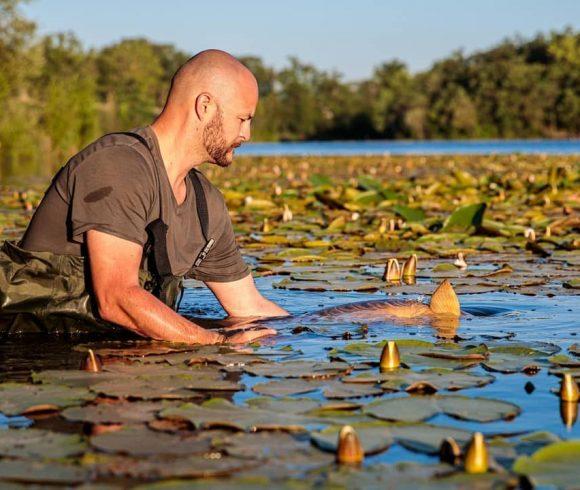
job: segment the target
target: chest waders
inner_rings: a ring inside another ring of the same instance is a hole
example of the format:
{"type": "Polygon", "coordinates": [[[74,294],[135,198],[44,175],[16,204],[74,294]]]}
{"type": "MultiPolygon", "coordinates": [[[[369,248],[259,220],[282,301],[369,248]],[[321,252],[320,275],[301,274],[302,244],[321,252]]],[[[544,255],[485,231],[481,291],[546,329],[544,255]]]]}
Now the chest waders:
{"type": "MultiPolygon", "coordinates": [[[[5,241],[0,249],[0,338],[32,333],[41,333],[59,335],[92,334],[110,336],[134,336],[128,330],[100,319],[91,284],[90,271],[85,257],[24,250],[15,241],[5,241]]],[[[183,291],[183,276],[172,275],[167,246],[168,225],[163,221],[163,208],[161,186],[161,176],[148,143],[140,134],[128,132],[121,134],[138,139],[148,154],[144,155],[138,150],[145,158],[152,158],[157,178],[159,202],[159,217],[147,226],[148,241],[145,245],[139,275],[139,285],[173,309],[178,310],[183,291]]],[[[191,267],[199,266],[216,242],[209,235],[209,218],[206,198],[198,172],[193,169],[188,174],[195,192],[196,208],[204,238],[206,243],[191,267]]]]}

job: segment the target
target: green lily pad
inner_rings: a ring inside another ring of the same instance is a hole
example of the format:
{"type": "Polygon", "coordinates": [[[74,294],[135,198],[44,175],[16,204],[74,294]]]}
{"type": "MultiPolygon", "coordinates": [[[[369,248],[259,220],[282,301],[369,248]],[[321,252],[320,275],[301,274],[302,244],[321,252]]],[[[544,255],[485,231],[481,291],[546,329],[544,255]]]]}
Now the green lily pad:
{"type": "Polygon", "coordinates": [[[442,230],[444,232],[455,232],[468,233],[481,227],[486,206],[485,202],[466,206],[456,209],[446,221],[442,230]]]}
{"type": "Polygon", "coordinates": [[[280,398],[258,397],[247,400],[246,404],[250,407],[255,407],[260,409],[286,413],[299,414],[307,413],[309,411],[320,407],[321,403],[316,400],[308,398],[280,398]]]}
{"type": "Polygon", "coordinates": [[[300,379],[287,379],[283,380],[276,380],[264,383],[260,383],[253,386],[252,390],[258,394],[273,396],[286,396],[309,393],[319,389],[326,385],[323,381],[300,379]]]}
{"type": "Polygon", "coordinates": [[[70,485],[82,483],[88,476],[88,471],[77,466],[54,463],[25,460],[9,460],[5,459],[0,461],[0,481],[5,482],[30,483],[35,483],[45,485],[70,485]]]}
{"type": "Polygon", "coordinates": [[[66,386],[46,385],[32,385],[21,383],[14,383],[9,382],[0,384],[0,411],[6,415],[16,415],[49,410],[58,410],[66,407],[80,405],[87,401],[94,399],[95,395],[83,388],[70,388],[66,386]]]}
{"type": "Polygon", "coordinates": [[[425,214],[423,210],[418,208],[412,208],[407,206],[401,205],[396,205],[392,208],[395,213],[408,222],[422,222],[425,218],[425,214]]]}
{"type": "Polygon", "coordinates": [[[191,454],[202,454],[208,452],[211,448],[211,434],[205,432],[190,434],[172,434],[150,430],[144,426],[126,426],[121,429],[90,437],[90,445],[103,452],[125,454],[133,456],[149,456],[166,455],[183,456],[191,454]]]}
{"type": "Polygon", "coordinates": [[[344,383],[340,381],[334,381],[332,382],[327,382],[323,390],[323,395],[328,399],[339,399],[356,398],[360,397],[381,395],[383,391],[381,388],[372,384],[364,384],[344,383]]]}
{"type": "Polygon", "coordinates": [[[195,455],[187,457],[163,456],[157,456],[153,458],[143,458],[117,457],[105,463],[101,463],[94,468],[95,473],[102,477],[115,477],[132,478],[146,480],[172,478],[206,478],[232,475],[240,471],[256,465],[255,461],[231,457],[226,457],[217,452],[201,455],[195,455]]]}
{"type": "Polygon", "coordinates": [[[451,427],[426,424],[413,424],[411,425],[394,425],[390,428],[392,436],[396,439],[396,441],[408,449],[419,452],[429,454],[438,454],[440,446],[444,439],[450,437],[454,439],[461,445],[465,445],[470,439],[472,435],[471,432],[451,427]]]}
{"type": "Polygon", "coordinates": [[[213,441],[214,448],[218,450],[223,451],[228,455],[246,459],[273,460],[282,460],[289,463],[295,463],[294,458],[298,455],[318,461],[313,466],[325,465],[333,462],[334,458],[325,453],[318,451],[312,447],[308,440],[299,440],[291,434],[280,432],[260,432],[258,433],[238,433],[226,436],[213,441]]]}
{"type": "Polygon", "coordinates": [[[236,406],[224,399],[211,399],[199,405],[189,403],[178,407],[166,409],[160,412],[159,417],[189,421],[197,428],[229,428],[242,431],[271,430],[279,430],[292,432],[304,431],[307,426],[325,424],[323,420],[304,415],[277,412],[253,407],[236,406]]]}
{"type": "Polygon", "coordinates": [[[88,405],[80,407],[70,407],[62,411],[60,415],[67,420],[75,422],[86,422],[96,424],[129,424],[144,423],[155,419],[156,412],[168,407],[168,402],[134,402],[108,403],[102,403],[95,405],[88,405]]]}
{"type": "MultiPolygon", "coordinates": [[[[366,456],[367,455],[375,454],[385,451],[394,443],[390,425],[382,423],[366,423],[352,425],[357,434],[366,456]]],[[[335,453],[338,445],[338,434],[343,426],[331,426],[318,432],[311,432],[311,441],[318,447],[326,451],[335,453]]]]}
{"type": "Polygon", "coordinates": [[[381,383],[381,387],[386,390],[394,391],[421,392],[432,392],[444,390],[455,391],[467,388],[481,387],[493,382],[495,378],[489,375],[482,375],[461,371],[437,368],[433,368],[420,371],[414,371],[406,369],[400,369],[378,373],[370,371],[343,378],[343,382],[358,383],[381,383]]]}
{"type": "Polygon", "coordinates": [[[91,390],[96,393],[118,398],[132,398],[148,400],[169,399],[181,399],[194,398],[196,395],[195,391],[239,391],[243,386],[236,382],[224,379],[219,372],[198,374],[171,375],[165,376],[161,375],[148,377],[144,376],[123,378],[113,381],[107,381],[91,386],[91,390]]]}
{"type": "Polygon", "coordinates": [[[86,445],[81,437],[75,434],[64,434],[40,429],[31,428],[27,429],[14,429],[0,430],[0,456],[15,458],[24,458],[39,459],[43,458],[56,459],[82,454],[86,449],[86,445]]]}
{"type": "Polygon", "coordinates": [[[297,360],[299,361],[291,361],[281,362],[274,364],[257,364],[244,367],[244,372],[258,376],[292,378],[325,379],[345,374],[351,371],[352,367],[348,364],[343,362],[327,362],[305,361],[297,360]]]}
{"type": "Polygon", "coordinates": [[[578,484],[578,461],[580,461],[580,440],[568,440],[554,443],[544,447],[530,456],[523,456],[516,461],[512,469],[514,472],[525,475],[537,486],[553,486],[563,488],[575,488],[578,484]]]}
{"type": "Polygon", "coordinates": [[[498,400],[483,398],[474,398],[459,396],[438,396],[414,396],[398,398],[382,399],[367,405],[363,408],[363,412],[377,418],[394,421],[417,422],[426,420],[440,413],[446,414],[457,418],[479,422],[490,422],[503,419],[507,420],[512,419],[520,413],[520,409],[516,405],[498,400]]]}

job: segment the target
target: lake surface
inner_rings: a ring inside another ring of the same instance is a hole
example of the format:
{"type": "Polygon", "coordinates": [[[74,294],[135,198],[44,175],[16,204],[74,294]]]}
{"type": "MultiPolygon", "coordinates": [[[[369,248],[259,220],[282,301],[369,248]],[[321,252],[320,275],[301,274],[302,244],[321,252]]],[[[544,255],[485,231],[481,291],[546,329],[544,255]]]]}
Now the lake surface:
{"type": "Polygon", "coordinates": [[[237,155],[264,156],[305,156],[309,155],[324,156],[385,155],[484,154],[509,154],[514,153],[537,154],[580,154],[580,139],[560,140],[550,140],[538,139],[536,140],[445,140],[423,141],[398,141],[384,140],[362,141],[317,141],[295,142],[249,143],[236,150],[237,155]]]}

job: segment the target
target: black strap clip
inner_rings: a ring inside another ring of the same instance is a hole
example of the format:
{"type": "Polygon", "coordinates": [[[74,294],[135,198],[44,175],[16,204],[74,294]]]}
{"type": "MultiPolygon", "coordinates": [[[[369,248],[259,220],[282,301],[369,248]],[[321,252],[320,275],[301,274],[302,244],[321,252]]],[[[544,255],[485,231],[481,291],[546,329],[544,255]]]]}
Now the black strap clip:
{"type": "Polygon", "coordinates": [[[198,267],[206,257],[212,248],[215,243],[215,239],[214,238],[210,238],[207,242],[206,244],[197,257],[193,265],[194,267],[198,267]]]}

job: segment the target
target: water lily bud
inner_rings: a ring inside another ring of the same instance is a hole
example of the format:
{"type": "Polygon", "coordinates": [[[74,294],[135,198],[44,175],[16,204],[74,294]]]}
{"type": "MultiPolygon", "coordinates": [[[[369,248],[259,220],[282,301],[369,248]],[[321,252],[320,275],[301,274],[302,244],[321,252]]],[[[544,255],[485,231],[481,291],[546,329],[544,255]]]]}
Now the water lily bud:
{"type": "Polygon", "coordinates": [[[524,232],[524,237],[530,242],[535,242],[536,240],[536,236],[535,231],[531,228],[527,228],[524,232]]]}
{"type": "Polygon", "coordinates": [[[387,229],[387,225],[388,221],[386,218],[381,218],[380,224],[378,230],[380,234],[382,234],[386,233],[387,229]]]}
{"type": "Polygon", "coordinates": [[[476,432],[469,443],[465,453],[464,468],[467,473],[476,474],[486,473],[488,470],[488,453],[485,441],[482,433],[476,432]]]}
{"type": "Polygon", "coordinates": [[[338,439],[337,458],[337,462],[340,464],[357,464],[362,462],[364,458],[364,452],[359,439],[353,427],[346,425],[348,426],[343,426],[339,433],[338,439]]]}
{"type": "Polygon", "coordinates": [[[271,230],[271,226],[269,222],[268,218],[264,218],[262,226],[262,232],[265,233],[269,233],[271,230]]]}
{"type": "Polygon", "coordinates": [[[287,222],[292,221],[293,217],[293,214],[287,204],[284,204],[284,209],[282,217],[283,222],[287,222]]]}
{"type": "Polygon", "coordinates": [[[351,220],[353,221],[357,221],[360,217],[360,213],[356,212],[353,212],[351,216],[351,220]]]}
{"type": "Polygon", "coordinates": [[[560,413],[562,421],[569,431],[574,425],[577,419],[578,413],[578,403],[576,402],[560,401],[560,413]]]}
{"type": "Polygon", "coordinates": [[[383,348],[380,359],[380,370],[391,370],[400,367],[400,355],[398,347],[395,341],[388,341],[383,348]]]}
{"type": "Polygon", "coordinates": [[[98,355],[95,355],[92,349],[89,349],[87,355],[83,361],[81,365],[81,370],[89,372],[97,373],[102,371],[102,363],[98,355]]]}
{"type": "Polygon", "coordinates": [[[389,230],[390,232],[394,232],[396,229],[396,221],[394,219],[390,219],[389,222],[389,230]]]}
{"type": "Polygon", "coordinates": [[[578,386],[576,382],[570,373],[565,373],[562,378],[560,392],[560,400],[568,402],[578,402],[580,399],[580,394],[578,386]]]}
{"type": "Polygon", "coordinates": [[[454,265],[462,270],[467,268],[468,266],[465,260],[464,254],[462,252],[458,252],[457,257],[458,258],[454,261],[454,265]]]}
{"type": "Polygon", "coordinates": [[[551,227],[549,226],[547,226],[545,232],[545,237],[547,238],[551,237],[552,233],[551,232],[551,227]]]}
{"type": "Polygon", "coordinates": [[[412,278],[416,276],[417,262],[417,255],[412,253],[411,257],[404,262],[402,268],[402,274],[403,278],[412,278]]]}
{"type": "Polygon", "coordinates": [[[280,196],[282,193],[282,188],[277,184],[275,184],[274,187],[274,192],[275,196],[280,196]]]}
{"type": "Polygon", "coordinates": [[[401,274],[399,262],[396,258],[388,259],[384,272],[382,279],[384,281],[393,282],[398,282],[401,278],[401,274]]]}
{"type": "Polygon", "coordinates": [[[453,465],[457,465],[461,458],[461,449],[453,437],[448,437],[443,440],[440,446],[439,453],[440,461],[446,463],[453,465]]]}

